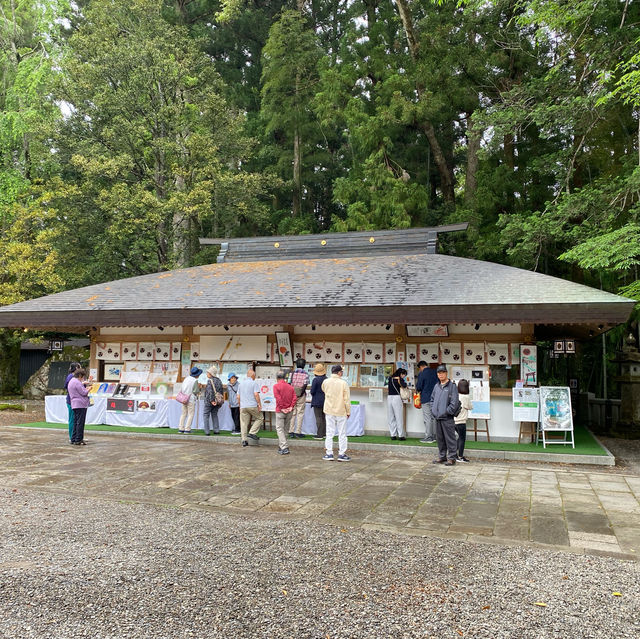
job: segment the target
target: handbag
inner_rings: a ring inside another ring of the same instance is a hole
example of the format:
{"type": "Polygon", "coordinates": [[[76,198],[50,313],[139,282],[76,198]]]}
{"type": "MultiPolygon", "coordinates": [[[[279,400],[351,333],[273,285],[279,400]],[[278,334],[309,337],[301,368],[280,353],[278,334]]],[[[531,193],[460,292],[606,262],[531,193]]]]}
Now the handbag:
{"type": "Polygon", "coordinates": [[[400,396],[403,402],[409,402],[412,398],[412,394],[409,388],[401,387],[400,388],[400,396]]]}
{"type": "Polygon", "coordinates": [[[190,400],[191,396],[191,394],[184,393],[183,391],[179,391],[175,398],[178,402],[184,405],[188,404],[190,400]]]}
{"type": "Polygon", "coordinates": [[[413,403],[415,408],[417,409],[421,409],[422,407],[421,398],[420,393],[414,393],[413,396],[413,403]]]}

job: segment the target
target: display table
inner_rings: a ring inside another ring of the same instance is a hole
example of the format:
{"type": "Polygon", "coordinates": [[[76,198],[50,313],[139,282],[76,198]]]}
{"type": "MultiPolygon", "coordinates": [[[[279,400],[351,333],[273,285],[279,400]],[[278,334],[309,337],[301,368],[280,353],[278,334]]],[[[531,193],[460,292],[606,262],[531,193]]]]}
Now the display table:
{"type": "MultiPolygon", "coordinates": [[[[351,405],[351,413],[347,423],[347,436],[360,436],[364,435],[365,415],[365,409],[364,405],[351,405]]],[[[317,428],[314,411],[310,404],[307,403],[302,426],[302,433],[305,434],[315,435],[317,432],[317,428]]]]}
{"type": "MultiPolygon", "coordinates": [[[[156,411],[116,412],[106,410],[108,396],[96,396],[94,400],[94,405],[89,407],[87,414],[86,424],[101,424],[121,426],[150,427],[163,427],[178,428],[183,405],[173,399],[146,399],[141,397],[138,401],[154,402],[156,407],[156,411]]],[[[68,423],[68,415],[65,395],[45,396],[45,409],[46,421],[52,423],[68,423]]],[[[220,430],[233,430],[234,426],[228,401],[218,411],[220,430]]],[[[192,429],[203,429],[203,400],[198,400],[192,425],[192,429]]]]}
{"type": "MultiPolygon", "coordinates": [[[[141,397],[138,401],[154,402],[156,407],[156,411],[116,412],[106,410],[108,396],[96,396],[93,405],[88,408],[86,423],[91,425],[102,424],[118,426],[153,427],[163,427],[178,428],[183,405],[173,399],[147,399],[141,397]]],[[[69,423],[65,395],[45,396],[45,409],[46,421],[50,423],[69,423]]],[[[351,406],[351,414],[347,422],[347,436],[364,436],[365,408],[363,404],[351,406]]],[[[227,401],[218,411],[218,417],[220,430],[233,431],[234,425],[229,405],[227,401]]],[[[316,435],[317,429],[314,412],[311,406],[307,403],[302,428],[302,434],[316,435]]],[[[197,400],[192,429],[203,430],[203,400],[197,400]]]]}

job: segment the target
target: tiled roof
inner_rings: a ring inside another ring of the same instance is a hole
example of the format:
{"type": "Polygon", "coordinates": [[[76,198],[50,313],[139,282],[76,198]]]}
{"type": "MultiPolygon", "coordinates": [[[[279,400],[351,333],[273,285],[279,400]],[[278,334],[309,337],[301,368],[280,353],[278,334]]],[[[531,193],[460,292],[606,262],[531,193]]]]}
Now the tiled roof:
{"type": "Polygon", "coordinates": [[[617,324],[626,320],[633,306],[633,301],[595,289],[560,279],[502,265],[439,254],[421,254],[320,259],[222,263],[153,274],[80,288],[0,308],[0,327],[198,325],[245,324],[354,323],[380,322],[429,324],[458,322],[585,323],[617,324]]]}

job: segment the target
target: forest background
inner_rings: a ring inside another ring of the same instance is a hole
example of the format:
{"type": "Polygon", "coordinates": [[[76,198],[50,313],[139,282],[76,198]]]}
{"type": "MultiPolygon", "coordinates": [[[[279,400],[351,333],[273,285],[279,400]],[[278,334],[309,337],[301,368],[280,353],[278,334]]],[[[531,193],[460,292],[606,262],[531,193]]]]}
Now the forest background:
{"type": "MultiPolygon", "coordinates": [[[[198,245],[198,237],[291,234],[427,226],[468,221],[469,232],[443,238],[443,252],[535,270],[640,299],[640,6],[627,0],[486,0],[480,1],[375,0],[0,0],[0,305],[113,279],[214,261],[215,253],[198,245]]],[[[582,388],[599,392],[606,380],[600,341],[584,346],[577,366],[547,372],[580,376],[582,388]]],[[[6,389],[15,383],[15,363],[22,334],[0,331],[0,381],[6,389]]],[[[610,332],[608,350],[611,354],[625,332],[610,332]]]]}

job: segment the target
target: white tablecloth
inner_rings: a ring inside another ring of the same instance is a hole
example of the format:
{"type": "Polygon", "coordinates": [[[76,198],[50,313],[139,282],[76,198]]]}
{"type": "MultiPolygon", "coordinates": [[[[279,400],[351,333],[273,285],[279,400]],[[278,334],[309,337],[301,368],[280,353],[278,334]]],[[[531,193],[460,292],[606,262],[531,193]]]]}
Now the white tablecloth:
{"type": "MultiPolygon", "coordinates": [[[[107,396],[99,396],[94,399],[94,406],[90,406],[87,413],[86,424],[102,424],[122,426],[153,427],[163,427],[178,428],[182,408],[182,404],[172,399],[155,399],[156,411],[137,411],[133,413],[106,411],[107,396]]],[[[52,423],[68,423],[66,396],[46,396],[45,401],[46,421],[52,423]]],[[[365,405],[352,405],[350,417],[347,422],[347,436],[359,436],[364,435],[365,415],[365,405]]],[[[303,434],[317,434],[317,428],[313,409],[307,403],[302,428],[303,434]]],[[[230,431],[234,429],[234,424],[227,401],[218,411],[220,429],[230,431]]],[[[198,400],[192,428],[203,430],[203,400],[198,400]]]]}
{"type": "MultiPolygon", "coordinates": [[[[68,423],[68,412],[65,395],[58,395],[54,396],[45,396],[45,411],[46,421],[50,423],[68,423]]],[[[106,402],[106,398],[97,398],[93,406],[89,407],[87,413],[86,424],[105,424],[106,402]]]]}
{"type": "MultiPolygon", "coordinates": [[[[364,405],[351,405],[351,413],[347,423],[347,436],[360,436],[364,435],[365,415],[365,409],[364,405]]],[[[302,426],[302,433],[314,435],[317,433],[317,428],[314,411],[310,404],[307,404],[302,426]]]]}

